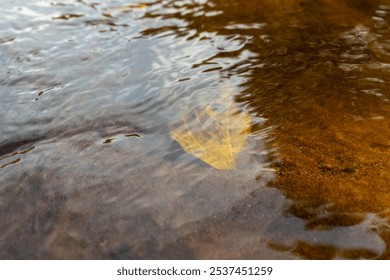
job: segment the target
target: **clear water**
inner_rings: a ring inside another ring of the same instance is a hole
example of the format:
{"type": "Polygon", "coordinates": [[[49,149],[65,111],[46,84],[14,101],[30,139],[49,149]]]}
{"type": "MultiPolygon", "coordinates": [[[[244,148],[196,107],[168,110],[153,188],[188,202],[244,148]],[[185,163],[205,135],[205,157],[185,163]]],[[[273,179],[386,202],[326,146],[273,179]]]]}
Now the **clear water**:
{"type": "Polygon", "coordinates": [[[0,258],[5,259],[233,259],[354,259],[359,258],[388,259],[390,240],[390,90],[390,2],[386,0],[353,1],[349,0],[271,0],[113,1],[17,1],[5,0],[0,3],[0,182],[0,258]],[[197,122],[193,112],[201,112],[227,91],[236,109],[251,116],[251,132],[234,169],[218,170],[187,152],[171,136],[171,131],[185,122],[197,122]]]}

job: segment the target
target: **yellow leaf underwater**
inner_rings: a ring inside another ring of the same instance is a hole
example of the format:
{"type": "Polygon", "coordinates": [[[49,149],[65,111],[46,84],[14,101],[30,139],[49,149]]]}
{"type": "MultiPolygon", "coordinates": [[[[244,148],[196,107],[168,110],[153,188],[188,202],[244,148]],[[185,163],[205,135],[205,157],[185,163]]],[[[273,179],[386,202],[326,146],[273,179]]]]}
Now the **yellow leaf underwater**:
{"type": "MultiPolygon", "coordinates": [[[[214,106],[209,105],[199,110],[195,110],[192,118],[183,120],[181,126],[171,131],[170,134],[173,139],[179,143],[183,150],[219,170],[235,168],[236,155],[246,146],[248,136],[251,129],[251,118],[247,113],[239,111],[235,105],[233,99],[233,90],[229,87],[224,87],[221,92],[221,97],[215,102],[214,106]]],[[[188,113],[185,115],[192,115],[188,113]]]]}

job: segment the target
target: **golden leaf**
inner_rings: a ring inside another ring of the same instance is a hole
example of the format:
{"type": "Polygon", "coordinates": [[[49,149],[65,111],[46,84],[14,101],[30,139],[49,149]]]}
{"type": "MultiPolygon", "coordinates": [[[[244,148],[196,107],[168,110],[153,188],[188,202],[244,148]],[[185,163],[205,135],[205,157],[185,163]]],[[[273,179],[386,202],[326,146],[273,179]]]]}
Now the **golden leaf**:
{"type": "Polygon", "coordinates": [[[233,100],[233,90],[229,87],[224,87],[221,93],[221,98],[215,102],[213,107],[209,105],[200,110],[195,110],[193,120],[184,120],[181,126],[171,131],[170,134],[173,139],[179,143],[183,150],[219,170],[235,168],[236,155],[245,147],[251,126],[251,118],[247,113],[238,111],[233,100]]]}

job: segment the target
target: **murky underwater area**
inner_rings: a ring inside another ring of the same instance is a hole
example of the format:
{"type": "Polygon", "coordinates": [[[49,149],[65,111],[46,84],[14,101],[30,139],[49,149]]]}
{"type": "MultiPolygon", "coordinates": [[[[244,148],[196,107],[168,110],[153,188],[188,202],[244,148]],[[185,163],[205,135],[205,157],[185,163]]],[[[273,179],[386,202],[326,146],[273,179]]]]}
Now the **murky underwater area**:
{"type": "Polygon", "coordinates": [[[0,7],[0,259],[390,259],[390,0],[162,0],[141,2],[120,0],[95,1],[85,0],[3,0],[0,7]]]}

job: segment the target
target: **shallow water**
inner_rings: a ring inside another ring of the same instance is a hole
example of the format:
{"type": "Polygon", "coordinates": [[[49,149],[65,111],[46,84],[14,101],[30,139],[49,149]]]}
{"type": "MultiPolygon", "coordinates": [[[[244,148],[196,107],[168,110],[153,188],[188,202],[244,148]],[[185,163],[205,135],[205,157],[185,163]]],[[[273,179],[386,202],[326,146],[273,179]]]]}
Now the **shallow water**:
{"type": "Polygon", "coordinates": [[[232,1],[214,0],[128,2],[124,1],[15,1],[7,0],[0,3],[0,224],[0,258],[5,259],[232,259],[358,259],[389,259],[390,231],[390,102],[390,2],[386,0],[355,1],[349,0],[261,0],[232,1]],[[188,152],[171,133],[177,129],[198,127],[200,122],[213,135],[220,133],[212,129],[212,115],[203,113],[212,108],[217,113],[223,96],[227,98],[236,118],[244,114],[251,123],[244,146],[237,155],[234,168],[221,170],[188,152]]]}

